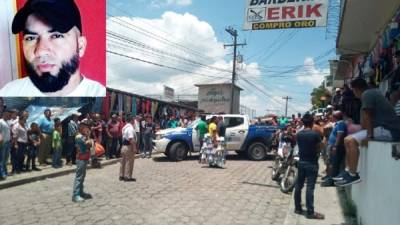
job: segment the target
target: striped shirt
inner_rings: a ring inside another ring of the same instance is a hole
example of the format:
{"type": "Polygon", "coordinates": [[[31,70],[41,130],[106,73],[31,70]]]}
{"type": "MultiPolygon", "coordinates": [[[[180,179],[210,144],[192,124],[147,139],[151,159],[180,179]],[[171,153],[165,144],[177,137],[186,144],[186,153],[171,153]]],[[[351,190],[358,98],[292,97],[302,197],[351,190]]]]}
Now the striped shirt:
{"type": "Polygon", "coordinates": [[[394,107],[394,108],[396,115],[400,117],[400,100],[398,101],[397,102],[394,107]]]}
{"type": "Polygon", "coordinates": [[[76,122],[74,120],[70,120],[70,122],[68,124],[68,136],[71,137],[75,137],[75,134],[76,136],[78,130],[78,126],[76,122]]]}

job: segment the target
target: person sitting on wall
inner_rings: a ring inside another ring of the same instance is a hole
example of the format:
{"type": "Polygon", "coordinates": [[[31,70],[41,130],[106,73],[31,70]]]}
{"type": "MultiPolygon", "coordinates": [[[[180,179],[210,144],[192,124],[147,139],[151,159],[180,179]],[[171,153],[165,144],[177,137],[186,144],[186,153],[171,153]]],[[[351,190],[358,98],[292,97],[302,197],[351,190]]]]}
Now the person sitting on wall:
{"type": "Polygon", "coordinates": [[[394,109],[381,93],[379,89],[369,89],[366,81],[360,78],[357,78],[350,83],[355,96],[361,100],[361,122],[362,130],[359,131],[346,137],[344,141],[346,152],[346,157],[347,169],[337,176],[333,178],[335,181],[335,185],[342,187],[354,184],[361,181],[359,174],[357,173],[357,169],[359,157],[359,147],[362,146],[368,147],[368,140],[393,141],[400,141],[400,119],[396,115],[394,109]]]}

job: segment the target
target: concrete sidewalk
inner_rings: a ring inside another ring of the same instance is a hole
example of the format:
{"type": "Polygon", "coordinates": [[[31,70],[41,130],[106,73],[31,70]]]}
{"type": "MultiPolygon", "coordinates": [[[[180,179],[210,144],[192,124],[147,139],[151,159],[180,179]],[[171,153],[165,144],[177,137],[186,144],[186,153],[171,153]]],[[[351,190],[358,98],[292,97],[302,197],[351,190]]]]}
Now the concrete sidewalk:
{"type": "MultiPolygon", "coordinates": [[[[331,187],[320,187],[321,180],[318,178],[314,194],[314,203],[315,211],[321,213],[325,215],[325,220],[318,220],[308,219],[303,215],[298,215],[294,213],[294,202],[293,193],[290,202],[287,215],[285,220],[284,225],[356,225],[355,219],[344,215],[344,209],[346,206],[346,199],[345,194],[343,188],[331,187]]],[[[306,183],[302,191],[302,200],[303,210],[306,210],[305,203],[305,195],[306,183]]]]}
{"type": "MultiPolygon", "coordinates": [[[[71,166],[65,165],[61,168],[57,169],[53,168],[50,165],[45,167],[40,167],[41,171],[37,171],[25,172],[20,174],[16,174],[7,178],[6,180],[0,181],[0,190],[3,189],[21,185],[32,182],[65,175],[71,173],[75,172],[76,165],[71,166]]],[[[118,163],[121,159],[111,159],[107,160],[103,159],[100,161],[102,167],[113,164],[118,163]]],[[[136,154],[134,158],[141,158],[142,154],[136,154]]],[[[88,169],[99,169],[97,168],[92,168],[89,162],[88,169]]],[[[152,156],[153,155],[161,154],[158,152],[153,152],[152,156]]]]}

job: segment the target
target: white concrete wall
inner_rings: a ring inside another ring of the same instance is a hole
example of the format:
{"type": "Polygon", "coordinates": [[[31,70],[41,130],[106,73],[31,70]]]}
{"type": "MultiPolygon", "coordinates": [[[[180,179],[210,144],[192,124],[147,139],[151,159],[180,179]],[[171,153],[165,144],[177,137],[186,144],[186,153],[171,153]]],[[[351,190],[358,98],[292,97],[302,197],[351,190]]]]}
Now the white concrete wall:
{"type": "Polygon", "coordinates": [[[352,199],[356,205],[357,209],[359,224],[366,225],[400,225],[400,160],[395,160],[392,156],[392,143],[384,142],[379,142],[371,141],[369,145],[368,149],[360,149],[359,170],[362,181],[358,184],[352,185],[351,190],[352,199]]]}
{"type": "MultiPolygon", "coordinates": [[[[226,113],[230,113],[231,91],[231,84],[214,84],[216,85],[199,86],[198,103],[198,108],[205,111],[207,113],[219,113],[223,112],[226,113]]],[[[234,93],[234,99],[233,106],[235,114],[240,113],[239,109],[240,107],[240,90],[237,88],[235,88],[234,93]]]]}

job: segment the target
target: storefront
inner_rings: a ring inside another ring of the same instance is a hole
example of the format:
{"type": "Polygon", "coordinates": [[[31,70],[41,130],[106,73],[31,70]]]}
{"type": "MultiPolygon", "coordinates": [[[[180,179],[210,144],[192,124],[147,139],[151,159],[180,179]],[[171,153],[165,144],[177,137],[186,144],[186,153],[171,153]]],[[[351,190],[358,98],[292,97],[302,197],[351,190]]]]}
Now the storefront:
{"type": "MultiPolygon", "coordinates": [[[[337,41],[337,51],[340,56],[338,62],[337,75],[347,83],[352,79],[359,77],[366,79],[370,85],[379,88],[388,99],[396,84],[400,84],[400,1],[396,0],[379,1],[371,0],[342,0],[341,19],[337,41]]],[[[393,171],[398,170],[399,164],[393,155],[394,150],[399,148],[397,143],[388,142],[370,141],[367,148],[361,149],[358,170],[363,177],[362,182],[351,187],[347,192],[357,208],[357,219],[360,224],[398,224],[400,217],[397,212],[400,210],[398,201],[396,189],[391,188],[396,177],[390,176],[382,176],[382,174],[389,174],[393,171]]],[[[352,102],[347,105],[352,107],[352,102]]]]}
{"type": "MultiPolygon", "coordinates": [[[[388,99],[395,85],[400,82],[400,69],[399,65],[400,59],[400,2],[390,0],[383,2],[373,1],[369,0],[365,1],[356,0],[354,1],[342,1],[341,21],[337,41],[337,53],[341,56],[336,62],[337,65],[334,76],[334,83],[343,82],[344,86],[357,77],[363,77],[371,86],[378,87],[388,99]]],[[[360,104],[354,101],[349,101],[347,107],[350,111],[354,112],[358,111],[353,104],[360,104]]],[[[357,116],[352,112],[354,118],[357,120],[357,116]]]]}
{"type": "Polygon", "coordinates": [[[109,117],[113,113],[119,114],[123,112],[126,114],[134,115],[151,115],[160,125],[163,129],[164,122],[173,115],[177,118],[184,117],[194,118],[197,111],[197,109],[192,107],[170,102],[159,100],[130,93],[110,88],[107,88],[107,93],[105,98],[103,98],[102,105],[102,111],[104,116],[109,117]]]}

